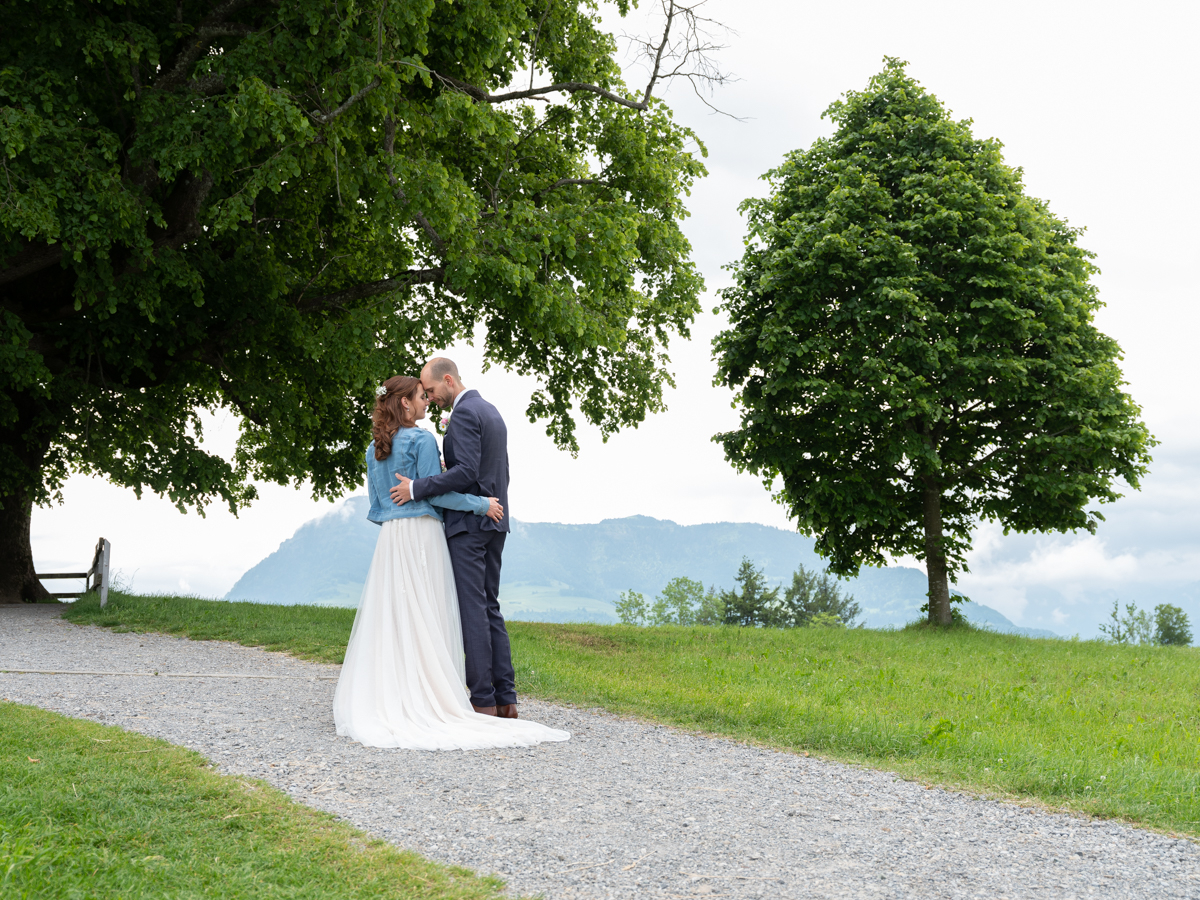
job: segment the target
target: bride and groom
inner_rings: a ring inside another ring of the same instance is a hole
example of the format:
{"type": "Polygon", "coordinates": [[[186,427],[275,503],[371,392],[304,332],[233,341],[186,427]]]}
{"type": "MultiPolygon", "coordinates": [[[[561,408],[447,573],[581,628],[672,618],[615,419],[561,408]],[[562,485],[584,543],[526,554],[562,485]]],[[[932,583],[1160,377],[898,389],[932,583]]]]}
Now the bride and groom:
{"type": "Polygon", "coordinates": [[[453,361],[439,357],[427,362],[419,377],[391,377],[378,390],[373,414],[373,439],[367,450],[369,519],[382,527],[354,623],[334,698],[336,733],[374,747],[437,750],[515,747],[568,739],[570,734],[518,718],[509,640],[498,602],[502,550],[509,529],[507,431],[499,412],[474,390],[465,390],[453,361]],[[417,426],[431,399],[441,408],[453,410],[444,440],[445,468],[432,433],[417,426]]]}

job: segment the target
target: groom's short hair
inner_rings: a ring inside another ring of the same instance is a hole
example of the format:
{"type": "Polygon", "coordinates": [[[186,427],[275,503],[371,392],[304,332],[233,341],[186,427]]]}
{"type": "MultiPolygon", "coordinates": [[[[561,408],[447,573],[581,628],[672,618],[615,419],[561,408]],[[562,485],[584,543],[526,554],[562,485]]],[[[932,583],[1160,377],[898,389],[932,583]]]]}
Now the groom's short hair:
{"type": "Polygon", "coordinates": [[[440,381],[448,374],[453,376],[456,380],[460,380],[459,372],[455,363],[450,359],[443,357],[435,357],[428,362],[429,374],[434,381],[440,381]]]}

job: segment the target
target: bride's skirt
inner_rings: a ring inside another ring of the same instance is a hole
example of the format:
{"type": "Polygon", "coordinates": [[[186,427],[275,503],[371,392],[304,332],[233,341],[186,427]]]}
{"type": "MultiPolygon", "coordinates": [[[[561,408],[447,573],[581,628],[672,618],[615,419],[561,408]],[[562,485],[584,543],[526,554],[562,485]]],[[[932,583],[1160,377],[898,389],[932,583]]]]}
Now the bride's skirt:
{"type": "Polygon", "coordinates": [[[354,623],[334,698],[334,715],[337,733],[372,747],[430,750],[460,750],[530,746],[545,741],[566,741],[570,734],[525,720],[503,719],[474,713],[465,686],[465,665],[459,610],[450,557],[441,523],[429,516],[391,520],[383,523],[354,623]]]}

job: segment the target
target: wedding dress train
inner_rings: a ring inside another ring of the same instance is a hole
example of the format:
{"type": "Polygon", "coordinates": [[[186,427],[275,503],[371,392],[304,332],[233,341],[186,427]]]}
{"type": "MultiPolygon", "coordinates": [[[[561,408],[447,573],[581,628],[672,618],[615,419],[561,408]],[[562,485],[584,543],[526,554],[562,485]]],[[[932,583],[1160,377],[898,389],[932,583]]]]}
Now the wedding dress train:
{"type": "Polygon", "coordinates": [[[372,747],[429,750],[464,750],[531,746],[544,741],[568,741],[570,734],[522,719],[505,719],[474,713],[465,689],[465,667],[459,610],[452,568],[442,525],[430,516],[384,521],[354,623],[334,698],[334,717],[338,734],[372,747]]]}

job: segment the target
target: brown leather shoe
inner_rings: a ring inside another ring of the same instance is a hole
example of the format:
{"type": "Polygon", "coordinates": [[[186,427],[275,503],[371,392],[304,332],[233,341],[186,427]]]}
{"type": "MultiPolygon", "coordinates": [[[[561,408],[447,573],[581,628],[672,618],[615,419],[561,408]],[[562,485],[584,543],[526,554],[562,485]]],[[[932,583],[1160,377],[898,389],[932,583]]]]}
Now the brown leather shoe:
{"type": "Polygon", "coordinates": [[[517,719],[519,718],[516,704],[508,704],[504,705],[500,705],[496,707],[496,716],[504,718],[517,719]]]}
{"type": "Polygon", "coordinates": [[[496,706],[482,707],[477,707],[473,705],[472,707],[475,712],[482,715],[495,716],[498,714],[496,706]]]}

